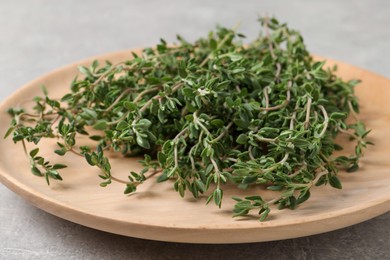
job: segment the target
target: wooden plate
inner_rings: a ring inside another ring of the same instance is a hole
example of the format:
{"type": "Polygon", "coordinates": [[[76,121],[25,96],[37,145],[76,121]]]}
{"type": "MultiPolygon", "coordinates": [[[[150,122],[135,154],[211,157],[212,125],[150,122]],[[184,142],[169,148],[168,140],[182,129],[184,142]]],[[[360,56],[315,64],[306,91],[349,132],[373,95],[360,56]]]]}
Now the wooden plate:
{"type": "MultiPolygon", "coordinates": [[[[142,185],[137,193],[130,196],[123,196],[123,185],[115,183],[105,188],[99,187],[100,180],[97,176],[97,170],[88,166],[84,159],[70,154],[64,157],[57,156],[52,152],[55,145],[55,140],[43,142],[42,154],[48,157],[52,162],[69,164],[69,168],[62,170],[63,182],[54,182],[48,187],[43,179],[32,175],[21,145],[14,145],[10,139],[0,140],[0,179],[2,183],[34,205],[50,213],[73,222],[93,228],[122,235],[156,240],[198,243],[237,243],[267,241],[292,238],[320,233],[337,229],[361,222],[387,212],[390,208],[390,126],[390,80],[367,71],[339,62],[328,60],[329,65],[337,63],[340,75],[345,79],[359,78],[364,82],[356,89],[361,103],[361,117],[372,130],[371,139],[376,145],[369,148],[358,172],[351,174],[341,173],[340,177],[343,183],[343,190],[337,190],[327,186],[313,188],[311,199],[295,210],[273,210],[268,221],[260,223],[255,216],[238,219],[231,218],[231,212],[234,202],[229,198],[233,195],[251,195],[261,192],[265,197],[272,196],[272,192],[255,189],[241,192],[226,186],[223,207],[219,209],[213,205],[205,205],[205,198],[195,200],[189,196],[183,199],[173,190],[171,182],[157,184],[152,180],[142,185]]],[[[0,136],[4,136],[10,119],[6,113],[7,108],[23,103],[41,93],[39,86],[45,84],[51,95],[59,97],[68,90],[69,85],[77,71],[77,65],[90,64],[94,59],[116,61],[130,58],[130,51],[122,51],[88,59],[56,70],[27,84],[0,105],[0,136]]],[[[134,160],[114,158],[112,162],[114,175],[124,178],[129,171],[139,169],[138,163],[134,160]]]]}

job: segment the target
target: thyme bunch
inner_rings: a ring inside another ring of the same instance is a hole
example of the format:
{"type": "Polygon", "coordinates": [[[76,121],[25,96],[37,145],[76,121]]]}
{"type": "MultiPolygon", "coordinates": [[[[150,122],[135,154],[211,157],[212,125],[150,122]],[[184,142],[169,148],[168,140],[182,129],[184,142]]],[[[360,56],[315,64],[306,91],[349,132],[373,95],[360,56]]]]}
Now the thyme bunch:
{"type": "Polygon", "coordinates": [[[115,181],[125,184],[124,194],[135,192],[137,187],[153,175],[158,174],[157,182],[172,181],[176,191],[183,197],[188,191],[196,198],[202,194],[208,196],[207,203],[212,201],[221,208],[224,184],[229,182],[241,189],[254,185],[260,185],[275,192],[275,198],[266,202],[259,193],[243,198],[235,198],[234,216],[244,216],[254,209],[258,212],[260,220],[264,220],[270,211],[270,205],[276,204],[281,208],[293,208],[310,198],[310,189],[315,185],[329,184],[337,189],[342,187],[337,175],[339,170],[356,171],[364,149],[370,142],[366,141],[367,131],[363,122],[358,119],[359,105],[353,90],[358,81],[354,80],[346,82],[336,76],[333,69],[325,68],[325,61],[314,61],[307,50],[300,33],[279,22],[274,18],[260,18],[262,29],[261,35],[248,45],[243,45],[242,40],[245,36],[233,30],[219,27],[204,37],[191,44],[178,35],[178,45],[169,46],[163,39],[156,47],[143,49],[141,54],[132,53],[133,58],[114,65],[108,61],[102,66],[96,61],[89,67],[79,67],[82,77],[77,77],[70,86],[70,91],[59,100],[51,99],[44,87],[44,97],[34,97],[35,105],[31,113],[22,108],[11,108],[9,112],[13,119],[6,136],[12,135],[13,141],[22,143],[30,162],[32,174],[46,177],[48,184],[50,179],[63,180],[58,170],[67,166],[60,164],[52,165],[39,155],[39,147],[27,152],[25,142],[38,144],[42,138],[57,138],[58,149],[53,152],[61,156],[70,152],[82,156],[92,166],[100,168],[101,186],[105,186],[115,181]],[[127,181],[118,179],[112,174],[108,152],[116,152],[126,156],[141,156],[144,169],[140,172],[130,172],[127,181]],[[346,134],[356,143],[355,152],[348,156],[334,156],[334,151],[343,148],[334,142],[337,134],[346,134]],[[79,135],[87,135],[95,144],[88,146],[77,146],[79,135]],[[346,121],[350,115],[353,122],[346,121]]]}

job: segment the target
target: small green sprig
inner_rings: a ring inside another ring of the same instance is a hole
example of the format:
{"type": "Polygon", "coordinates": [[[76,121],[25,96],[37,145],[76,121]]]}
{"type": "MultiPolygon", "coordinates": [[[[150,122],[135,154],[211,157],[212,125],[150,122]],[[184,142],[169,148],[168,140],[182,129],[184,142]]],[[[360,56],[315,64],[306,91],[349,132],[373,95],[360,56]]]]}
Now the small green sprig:
{"type": "MultiPolygon", "coordinates": [[[[157,182],[172,181],[174,188],[183,198],[187,191],[196,198],[203,195],[207,196],[207,203],[213,201],[220,208],[222,203],[224,184],[231,183],[242,189],[257,185],[274,192],[276,197],[267,201],[259,194],[235,199],[234,216],[244,216],[254,210],[258,212],[260,221],[265,220],[274,203],[280,208],[294,209],[309,198],[311,187],[327,184],[339,189],[343,186],[337,176],[338,170],[356,171],[364,149],[371,143],[366,140],[369,131],[358,117],[359,106],[353,90],[358,81],[345,82],[334,74],[334,69],[325,68],[325,61],[314,61],[307,50],[300,34],[274,19],[261,18],[262,34],[248,45],[244,45],[241,40],[244,36],[231,29],[219,28],[193,43],[188,42],[178,35],[178,45],[169,46],[163,39],[156,47],[144,49],[141,54],[132,54],[134,58],[113,64],[108,61],[102,66],[96,61],[88,67],[78,67],[83,77],[76,77],[70,87],[70,91],[59,100],[51,99],[44,88],[44,97],[34,97],[35,105],[30,113],[21,108],[13,108],[8,111],[13,119],[5,137],[12,135],[14,142],[39,144],[41,138],[57,138],[58,147],[54,152],[62,157],[69,152],[82,156],[90,165],[100,169],[101,186],[105,187],[114,181],[125,184],[124,194],[135,193],[137,186],[157,174],[157,182]],[[118,179],[112,173],[108,152],[116,152],[126,156],[140,156],[145,158],[139,162],[145,167],[139,173],[130,172],[127,180],[118,179]],[[354,154],[335,156],[334,152],[343,148],[334,142],[337,134],[345,134],[356,142],[354,154]],[[79,147],[77,143],[79,135],[88,135],[93,145],[79,147]]],[[[57,170],[66,166],[61,164],[52,165],[39,155],[36,148],[29,152],[25,149],[33,174],[59,180],[63,180],[57,170]]]]}
{"type": "Polygon", "coordinates": [[[57,164],[51,165],[49,161],[45,161],[44,157],[38,156],[39,148],[34,148],[36,149],[31,150],[28,155],[30,159],[31,172],[35,175],[38,176],[44,176],[48,185],[50,184],[50,178],[54,179],[55,180],[63,180],[61,176],[58,171],[60,169],[66,168],[68,166],[61,164],[57,164]]]}

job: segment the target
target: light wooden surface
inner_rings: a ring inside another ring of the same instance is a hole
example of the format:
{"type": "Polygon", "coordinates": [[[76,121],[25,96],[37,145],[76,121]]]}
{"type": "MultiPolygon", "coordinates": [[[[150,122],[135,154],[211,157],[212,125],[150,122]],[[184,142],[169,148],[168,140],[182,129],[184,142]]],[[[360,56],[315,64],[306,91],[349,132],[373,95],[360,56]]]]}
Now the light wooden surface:
{"type": "MultiPolygon", "coordinates": [[[[356,90],[361,102],[361,117],[372,130],[371,139],[376,145],[369,148],[362,162],[361,170],[354,174],[341,173],[340,177],[343,183],[343,190],[337,190],[330,187],[317,187],[313,190],[311,199],[295,210],[273,210],[268,221],[260,223],[254,217],[231,219],[231,210],[234,203],[229,197],[236,195],[254,194],[260,191],[265,197],[272,196],[272,192],[260,190],[239,191],[225,186],[225,197],[222,210],[212,205],[205,206],[205,197],[196,201],[189,197],[182,200],[172,187],[172,183],[157,184],[152,180],[142,185],[136,194],[129,196],[123,196],[123,186],[115,183],[106,188],[100,188],[96,169],[89,167],[83,159],[72,155],[58,157],[52,152],[56,140],[44,142],[43,154],[53,162],[69,164],[69,168],[63,170],[64,182],[53,182],[49,188],[43,179],[34,176],[30,173],[27,160],[20,145],[15,146],[10,139],[0,141],[0,180],[8,187],[41,209],[68,220],[90,227],[114,233],[135,237],[166,241],[202,243],[237,243],[276,240],[303,236],[320,233],[344,227],[372,218],[388,211],[390,206],[390,140],[387,136],[390,123],[390,80],[377,75],[343,63],[338,63],[340,75],[345,79],[358,78],[364,81],[356,90]]],[[[67,91],[70,82],[77,72],[76,65],[90,63],[92,59],[60,69],[31,82],[0,105],[0,136],[4,135],[9,119],[5,112],[8,107],[14,106],[40,94],[40,84],[46,85],[51,95],[59,97],[67,91]]],[[[135,160],[115,158],[112,162],[114,175],[124,178],[129,171],[139,169],[135,160]]],[[[114,62],[130,57],[128,50],[100,56],[102,60],[108,59],[114,62]]]]}

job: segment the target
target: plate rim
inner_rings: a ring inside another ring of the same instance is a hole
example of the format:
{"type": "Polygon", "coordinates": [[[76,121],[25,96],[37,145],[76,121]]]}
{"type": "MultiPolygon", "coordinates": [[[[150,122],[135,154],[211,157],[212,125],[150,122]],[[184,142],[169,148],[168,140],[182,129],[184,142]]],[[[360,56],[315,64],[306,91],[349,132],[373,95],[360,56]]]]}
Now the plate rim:
{"type": "MultiPolygon", "coordinates": [[[[148,235],[134,234],[125,230],[122,232],[113,232],[109,229],[97,228],[96,227],[96,222],[114,221],[119,226],[123,225],[139,229],[145,228],[159,230],[168,230],[186,231],[196,233],[206,231],[195,227],[165,226],[151,224],[128,222],[120,220],[114,220],[104,216],[95,215],[76,208],[43,194],[42,194],[14,178],[15,173],[11,174],[6,171],[3,163],[0,160],[0,182],[27,201],[42,210],[61,218],[92,228],[122,235],[148,239],[175,242],[198,243],[206,243],[201,239],[197,238],[193,239],[179,237],[178,240],[173,237],[167,239],[158,236],[152,237],[148,235]],[[80,214],[86,217],[77,219],[69,215],[76,215],[80,214]],[[69,211],[67,214],[62,214],[62,209],[69,211]]],[[[341,217],[351,214],[356,214],[353,221],[340,221],[324,231],[312,230],[301,231],[299,235],[283,236],[266,239],[249,239],[245,242],[258,242],[292,238],[316,234],[338,229],[351,225],[356,224],[388,212],[390,209],[390,193],[383,197],[370,200],[364,205],[360,204],[330,212],[324,212],[318,215],[305,217],[304,221],[293,223],[283,223],[289,221],[282,221],[275,225],[269,222],[263,222],[256,229],[282,229],[287,226],[293,228],[305,224],[309,225],[318,222],[319,218],[323,220],[324,224],[330,222],[337,220],[341,217]],[[376,212],[368,215],[358,213],[364,212],[367,208],[376,212]]],[[[132,51],[138,51],[141,49],[129,49],[116,51],[90,57],[60,67],[50,71],[24,84],[0,102],[0,108],[4,108],[12,99],[38,83],[49,77],[52,77],[66,70],[75,69],[77,66],[91,63],[94,59],[103,60],[108,60],[112,57],[130,55],[132,51]]],[[[370,74],[374,77],[388,81],[389,79],[376,73],[333,59],[314,55],[315,59],[325,59],[326,61],[352,67],[355,70],[370,74]]],[[[252,226],[244,227],[233,225],[229,227],[215,227],[208,232],[218,232],[237,231],[254,230],[252,226]]],[[[232,237],[229,239],[224,238],[219,240],[207,241],[207,243],[244,243],[242,239],[236,239],[232,237]]]]}

